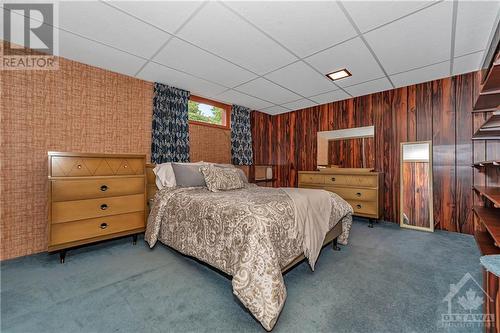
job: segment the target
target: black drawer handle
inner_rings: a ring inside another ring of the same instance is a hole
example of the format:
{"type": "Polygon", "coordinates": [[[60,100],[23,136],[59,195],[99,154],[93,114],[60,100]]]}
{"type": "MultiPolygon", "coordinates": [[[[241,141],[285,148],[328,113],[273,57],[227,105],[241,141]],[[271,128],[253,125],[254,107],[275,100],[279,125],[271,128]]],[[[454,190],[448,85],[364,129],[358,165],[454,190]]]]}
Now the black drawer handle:
{"type": "Polygon", "coordinates": [[[337,179],[334,177],[332,177],[331,180],[334,181],[337,179]]]}
{"type": "Polygon", "coordinates": [[[106,185],[102,185],[100,188],[100,190],[104,192],[108,190],[108,186],[106,185]]]}
{"type": "Polygon", "coordinates": [[[108,224],[106,223],[101,223],[100,226],[101,229],[106,229],[108,226],[108,224]]]}
{"type": "Polygon", "coordinates": [[[108,209],[108,205],[106,204],[102,204],[100,207],[101,210],[105,210],[108,209]]]}
{"type": "Polygon", "coordinates": [[[361,195],[360,191],[359,193],[358,191],[356,194],[357,197],[360,197],[361,195]]]}
{"type": "Polygon", "coordinates": [[[360,209],[363,207],[359,204],[355,206],[359,209],[360,209]]]}

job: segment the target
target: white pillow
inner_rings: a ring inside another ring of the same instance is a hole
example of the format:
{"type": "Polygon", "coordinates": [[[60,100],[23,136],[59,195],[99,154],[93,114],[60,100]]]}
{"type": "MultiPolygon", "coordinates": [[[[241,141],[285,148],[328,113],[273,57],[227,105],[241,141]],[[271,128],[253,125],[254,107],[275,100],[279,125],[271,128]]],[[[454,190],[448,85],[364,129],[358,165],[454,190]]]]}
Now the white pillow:
{"type": "Polygon", "coordinates": [[[153,170],[156,176],[156,180],[155,180],[157,188],[161,189],[164,187],[174,187],[176,186],[176,182],[175,175],[173,170],[172,165],[170,162],[166,162],[168,163],[157,164],[153,170]]]}
{"type": "MultiPolygon", "coordinates": [[[[173,187],[177,186],[176,181],[175,174],[171,162],[167,162],[165,163],[157,164],[153,170],[156,176],[155,182],[158,189],[162,189],[164,187],[173,187]]],[[[206,163],[202,161],[192,163],[178,163],[181,164],[199,164],[201,165],[206,163]]]]}

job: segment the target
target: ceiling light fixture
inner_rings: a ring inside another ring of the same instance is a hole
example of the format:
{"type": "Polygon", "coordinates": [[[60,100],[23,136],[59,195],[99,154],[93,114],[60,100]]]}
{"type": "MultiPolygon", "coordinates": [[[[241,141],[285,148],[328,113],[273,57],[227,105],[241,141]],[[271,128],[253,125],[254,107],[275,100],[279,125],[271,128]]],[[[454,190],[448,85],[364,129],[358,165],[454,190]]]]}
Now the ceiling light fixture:
{"type": "Polygon", "coordinates": [[[344,68],[345,69],[338,70],[328,74],[326,74],[327,77],[333,81],[334,81],[348,77],[352,76],[352,75],[348,70],[344,68]]]}

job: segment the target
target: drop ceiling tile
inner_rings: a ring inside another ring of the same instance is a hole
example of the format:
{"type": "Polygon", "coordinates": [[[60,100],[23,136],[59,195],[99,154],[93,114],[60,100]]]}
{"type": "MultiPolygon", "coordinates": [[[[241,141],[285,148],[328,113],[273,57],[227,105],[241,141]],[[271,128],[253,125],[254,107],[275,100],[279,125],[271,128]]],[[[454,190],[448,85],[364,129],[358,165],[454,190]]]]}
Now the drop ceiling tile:
{"type": "Polygon", "coordinates": [[[274,106],[272,107],[260,110],[262,112],[272,115],[282,114],[283,113],[290,112],[290,110],[280,106],[274,106]]]}
{"type": "Polygon", "coordinates": [[[236,15],[219,3],[215,2],[209,2],[198,14],[193,17],[187,25],[182,28],[177,35],[193,43],[225,58],[243,67],[258,73],[263,74],[292,62],[297,59],[291,54],[259,31],[236,15]]]}
{"type": "Polygon", "coordinates": [[[444,62],[440,63],[417,69],[390,76],[392,80],[396,87],[402,87],[438,79],[450,76],[450,64],[449,60],[444,62]]]}
{"type": "Polygon", "coordinates": [[[170,35],[162,31],[125,14],[107,5],[97,1],[77,2],[69,1],[71,2],[59,2],[59,26],[64,29],[69,31],[131,53],[135,55],[148,58],[154,54],[157,50],[170,36],[170,35]]]}
{"type": "Polygon", "coordinates": [[[170,33],[174,33],[189,17],[201,4],[203,2],[197,1],[105,1],[113,6],[117,7],[153,25],[170,33]]]}
{"type": "Polygon", "coordinates": [[[452,2],[445,1],[426,9],[368,33],[364,35],[370,45],[381,62],[388,74],[393,74],[439,62],[449,59],[451,43],[452,2]]]}
{"type": "Polygon", "coordinates": [[[343,4],[357,25],[361,32],[365,32],[376,27],[394,20],[409,14],[430,4],[430,1],[409,1],[394,0],[390,1],[344,1],[343,4]]]}
{"type": "Polygon", "coordinates": [[[463,74],[479,70],[481,68],[484,54],[483,51],[471,54],[455,58],[454,57],[453,71],[453,75],[463,74]]]}
{"type": "Polygon", "coordinates": [[[165,65],[197,76],[220,84],[228,87],[232,87],[255,78],[257,76],[233,64],[174,37],[159,54],[154,59],[154,61],[165,65]]]}
{"type": "Polygon", "coordinates": [[[351,76],[334,82],[339,86],[343,87],[367,81],[384,76],[384,74],[375,60],[362,40],[359,37],[326,50],[305,59],[305,61],[313,66],[322,73],[327,74],[345,68],[353,75],[351,76]]]}
{"type": "Polygon", "coordinates": [[[342,90],[337,90],[329,92],[310,97],[308,98],[318,103],[319,104],[324,104],[336,101],[348,99],[350,98],[350,96],[342,90]]]}
{"type": "Polygon", "coordinates": [[[288,48],[301,57],[306,56],[350,38],[356,36],[356,32],[336,3],[328,1],[267,1],[263,2],[247,1],[228,2],[229,6],[288,48]]]}
{"type": "Polygon", "coordinates": [[[115,49],[77,36],[63,31],[59,31],[59,55],[65,58],[108,70],[131,76],[133,76],[145,62],[145,60],[115,49]]]}
{"type": "Polygon", "coordinates": [[[284,104],[282,106],[290,110],[297,110],[306,108],[311,107],[317,105],[317,103],[311,101],[306,99],[302,99],[300,100],[284,104]]]}
{"type": "Polygon", "coordinates": [[[256,110],[272,106],[272,104],[268,102],[262,100],[239,92],[234,90],[228,90],[219,95],[212,97],[215,99],[227,103],[231,104],[235,104],[247,107],[256,110]]]}
{"type": "Polygon", "coordinates": [[[321,75],[303,62],[299,61],[269,74],[265,76],[265,77],[274,82],[286,87],[291,90],[305,96],[322,93],[336,88],[332,81],[321,75]]]}
{"type": "Polygon", "coordinates": [[[234,89],[239,91],[265,100],[277,104],[281,104],[300,99],[300,96],[262,78],[257,79],[252,81],[244,84],[234,89]]]}
{"type": "Polygon", "coordinates": [[[388,79],[384,77],[384,78],[379,79],[345,88],[346,91],[355,97],[378,92],[393,89],[388,79]]]}
{"type": "Polygon", "coordinates": [[[150,62],[140,73],[137,77],[148,81],[161,83],[178,88],[190,91],[190,93],[196,95],[204,97],[208,97],[216,95],[227,89],[219,85],[200,79],[178,71],[150,62]]]}
{"type": "Polygon", "coordinates": [[[498,14],[500,10],[500,1],[459,1],[458,4],[455,41],[455,57],[477,51],[483,50],[487,48],[488,41],[498,14]]]}

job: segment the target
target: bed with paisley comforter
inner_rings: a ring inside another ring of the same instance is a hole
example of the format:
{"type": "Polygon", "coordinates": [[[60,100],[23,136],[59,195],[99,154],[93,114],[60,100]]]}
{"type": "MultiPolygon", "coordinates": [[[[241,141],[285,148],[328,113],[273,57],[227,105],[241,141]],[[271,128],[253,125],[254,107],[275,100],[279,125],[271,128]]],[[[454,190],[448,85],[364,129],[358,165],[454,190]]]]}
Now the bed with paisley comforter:
{"type": "Polygon", "coordinates": [[[346,245],[352,222],[352,209],[350,205],[335,194],[321,190],[274,188],[259,187],[253,184],[246,184],[244,188],[230,191],[212,192],[202,187],[182,188],[164,188],[156,193],[148,220],[145,238],[151,248],[158,241],[186,255],[194,257],[232,276],[233,292],[266,330],[272,330],[283,307],[287,295],[281,270],[304,252],[313,270],[326,233],[341,222],[342,232],[337,242],[346,245]],[[321,213],[324,221],[319,221],[321,213]]]}

